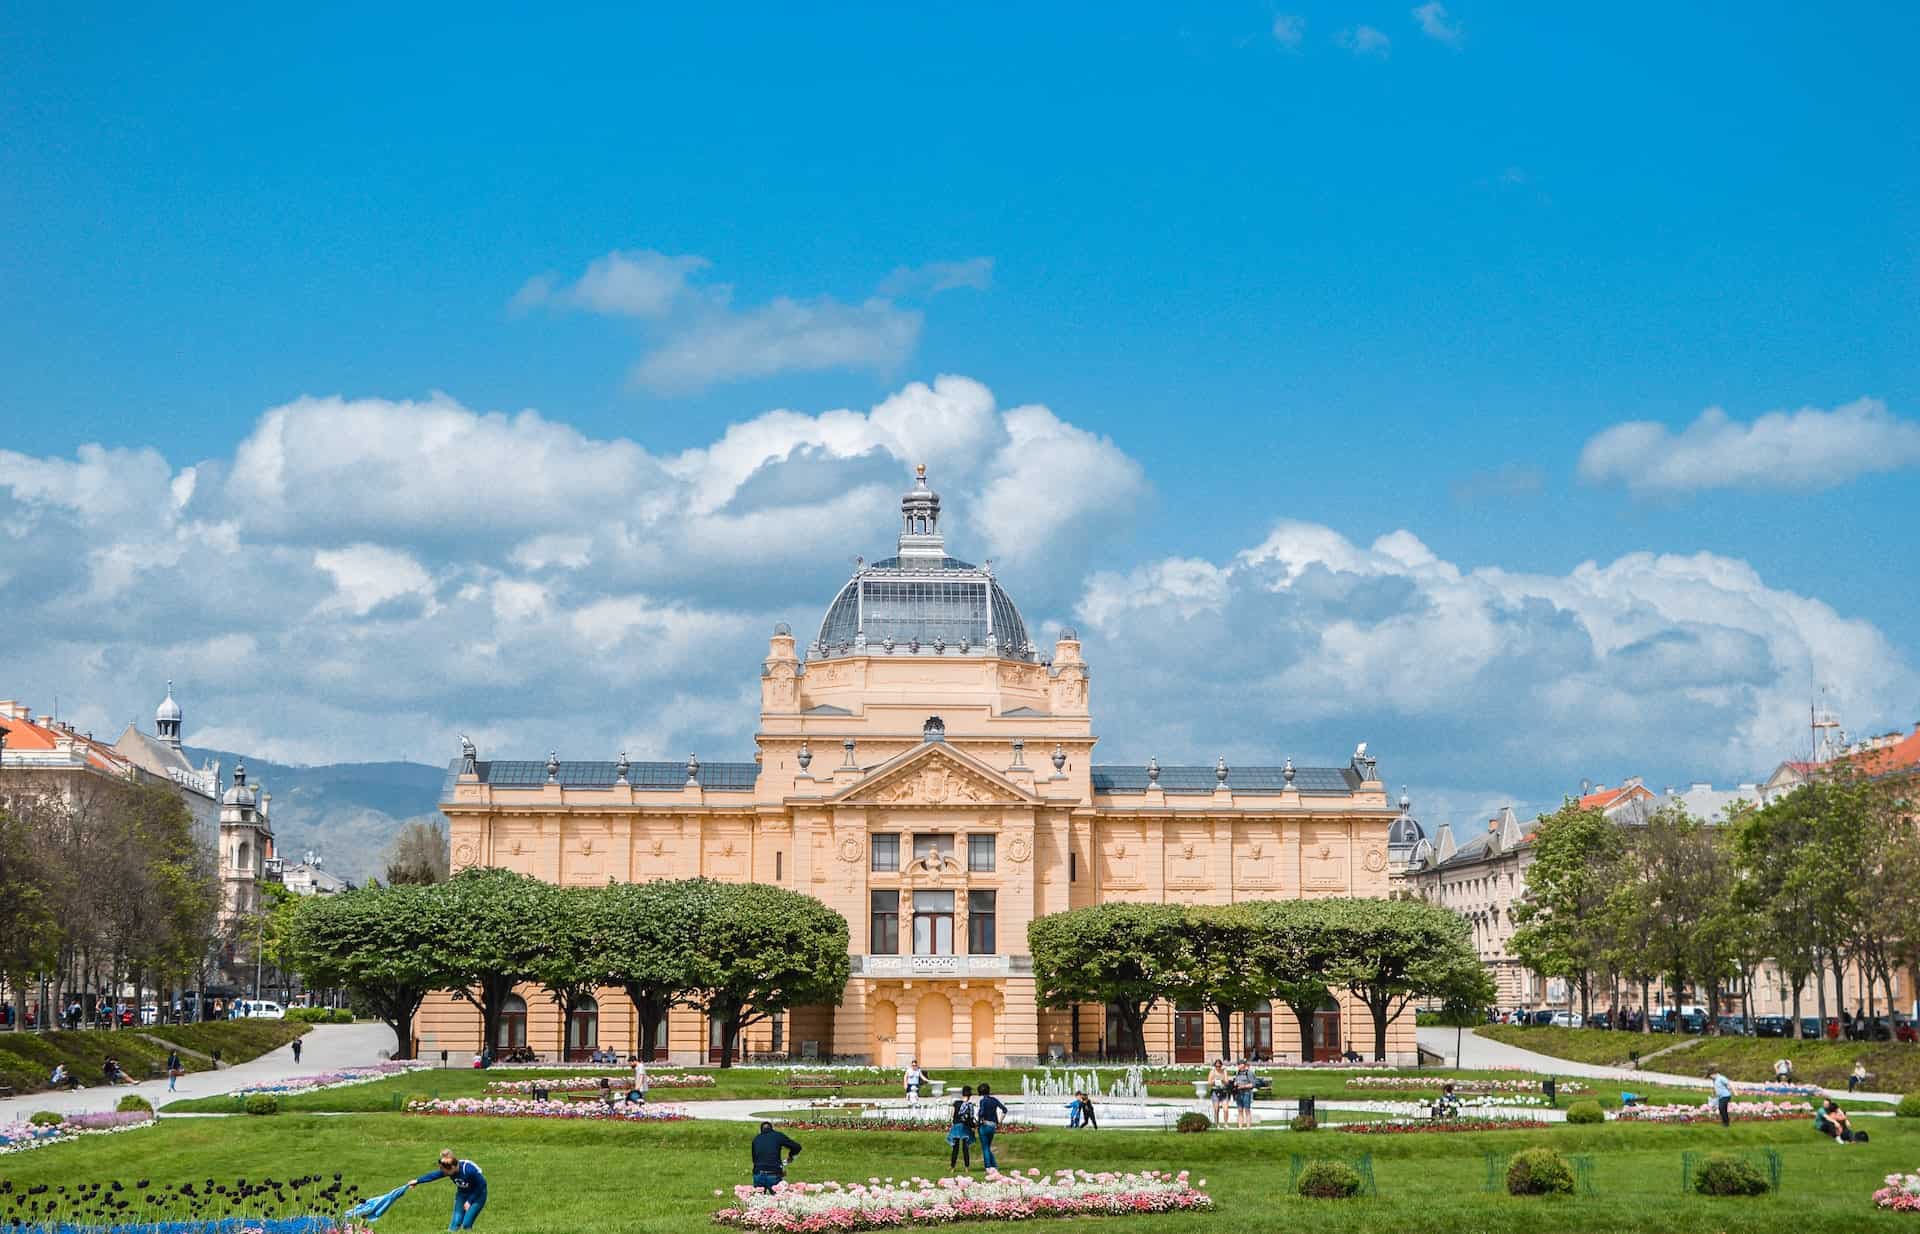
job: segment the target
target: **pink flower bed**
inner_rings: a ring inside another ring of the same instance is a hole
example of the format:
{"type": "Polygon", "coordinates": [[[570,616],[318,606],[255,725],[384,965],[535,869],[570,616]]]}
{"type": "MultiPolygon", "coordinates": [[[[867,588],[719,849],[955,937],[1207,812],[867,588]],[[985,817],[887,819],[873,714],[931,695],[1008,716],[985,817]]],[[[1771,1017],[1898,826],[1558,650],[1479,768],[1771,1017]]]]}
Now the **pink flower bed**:
{"type": "Polygon", "coordinates": [[[506,1117],[643,1122],[677,1121],[689,1118],[686,1107],[678,1105],[614,1103],[610,1106],[602,1102],[535,1101],[528,1099],[500,1097],[479,1097],[409,1102],[405,1109],[407,1113],[447,1116],[506,1117]]]}
{"type": "Polygon", "coordinates": [[[428,1065],[415,1061],[391,1061],[249,1086],[235,1090],[234,1096],[242,1097],[253,1094],[287,1095],[373,1082],[410,1071],[423,1069],[428,1065]]]}
{"type": "Polygon", "coordinates": [[[979,1220],[1017,1220],[1041,1217],[1144,1214],[1212,1209],[1211,1197],[1183,1171],[1177,1174],[1155,1171],[1128,1173],[1061,1170],[1047,1176],[1036,1170],[1008,1173],[990,1170],[982,1177],[915,1178],[900,1180],[872,1178],[863,1184],[787,1182],[768,1194],[746,1185],[734,1188],[737,1203],[713,1214],[717,1224],[752,1230],[799,1231],[856,1231],[979,1220]]]}
{"type": "MultiPolygon", "coordinates": [[[[1684,1123],[1718,1121],[1720,1115],[1712,1102],[1699,1105],[1682,1105],[1636,1106],[1622,1109],[1615,1116],[1617,1121],[1684,1123]]],[[[1774,1121],[1812,1117],[1812,1106],[1805,1102],[1749,1102],[1735,1101],[1730,1103],[1729,1114],[1734,1121],[1774,1121]]]]}
{"type": "Polygon", "coordinates": [[[1885,1186],[1873,1193],[1873,1200],[1877,1208],[1900,1212],[1920,1212],[1920,1174],[1906,1174],[1894,1173],[1885,1176],[1885,1186]]]}
{"type": "Polygon", "coordinates": [[[1549,1125],[1545,1121],[1531,1118],[1455,1119],[1384,1120],[1380,1121],[1336,1124],[1338,1130],[1355,1134],[1380,1135],[1499,1131],[1543,1128],[1549,1125]]]}
{"type": "MultiPolygon", "coordinates": [[[[623,1094],[631,1086],[633,1074],[629,1071],[604,1076],[594,1075],[565,1077],[552,1080],[521,1080],[488,1082],[485,1092],[507,1094],[530,1094],[535,1087],[555,1092],[589,1091],[598,1089],[602,1078],[607,1079],[612,1087],[623,1094]]],[[[714,1087],[716,1082],[713,1076],[691,1073],[648,1073],[648,1088],[679,1088],[714,1087]]]]}
{"type": "MultiPolygon", "coordinates": [[[[1401,1089],[1438,1090],[1442,1084],[1451,1082],[1455,1094],[1537,1093],[1542,1090],[1539,1080],[1500,1080],[1492,1079],[1447,1081],[1443,1078],[1411,1075],[1371,1076],[1350,1078],[1345,1081],[1346,1087],[1360,1089],[1401,1089]]],[[[1574,1080],[1556,1078],[1557,1093],[1564,1095],[1590,1091],[1588,1085],[1574,1080]]]]}

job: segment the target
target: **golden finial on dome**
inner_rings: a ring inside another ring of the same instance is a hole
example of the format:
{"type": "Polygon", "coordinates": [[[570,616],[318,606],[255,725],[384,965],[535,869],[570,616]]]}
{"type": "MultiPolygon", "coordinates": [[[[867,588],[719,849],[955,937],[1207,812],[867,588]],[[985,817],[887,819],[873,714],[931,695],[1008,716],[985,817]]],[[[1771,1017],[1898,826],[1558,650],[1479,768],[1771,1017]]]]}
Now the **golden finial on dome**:
{"type": "Polygon", "coordinates": [[[916,478],[924,481],[927,468],[925,463],[916,464],[916,478]]]}

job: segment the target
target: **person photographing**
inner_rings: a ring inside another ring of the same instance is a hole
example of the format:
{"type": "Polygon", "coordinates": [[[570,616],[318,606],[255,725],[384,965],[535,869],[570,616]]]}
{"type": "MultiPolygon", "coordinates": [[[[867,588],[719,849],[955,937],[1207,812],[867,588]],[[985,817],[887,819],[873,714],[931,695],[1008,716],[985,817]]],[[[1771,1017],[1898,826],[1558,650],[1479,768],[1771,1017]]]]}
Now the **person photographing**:
{"type": "Polygon", "coordinates": [[[800,1144],[776,1129],[770,1121],[763,1121],[751,1145],[753,1185],[769,1193],[784,1180],[786,1169],[803,1150],[800,1144]]]}
{"type": "Polygon", "coordinates": [[[470,1160],[457,1158],[450,1148],[441,1152],[437,1168],[405,1184],[409,1191],[415,1186],[445,1178],[451,1179],[455,1188],[452,1216],[449,1231],[471,1229],[487,1200],[487,1182],[479,1167],[470,1160]]]}

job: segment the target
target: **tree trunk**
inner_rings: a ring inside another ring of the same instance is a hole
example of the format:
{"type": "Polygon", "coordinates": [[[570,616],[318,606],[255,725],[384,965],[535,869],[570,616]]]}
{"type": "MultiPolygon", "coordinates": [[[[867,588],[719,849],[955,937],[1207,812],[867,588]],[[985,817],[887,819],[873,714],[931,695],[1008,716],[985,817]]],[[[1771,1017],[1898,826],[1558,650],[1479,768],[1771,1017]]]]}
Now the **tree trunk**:
{"type": "Polygon", "coordinates": [[[1301,1062],[1312,1063],[1316,1044],[1315,1037],[1314,1017],[1319,1004],[1304,1008],[1299,1005],[1289,1003],[1289,1008],[1296,1017],[1301,1051],[1301,1062]]]}
{"type": "Polygon", "coordinates": [[[1146,1014],[1146,1006],[1124,1003],[1117,1003],[1122,1019],[1126,1025],[1133,1040],[1133,1056],[1135,1061],[1144,1063],[1146,1059],[1144,1039],[1144,1022],[1146,1014]]]}
{"type": "Polygon", "coordinates": [[[1373,1019],[1374,1037],[1374,1051],[1375,1061],[1384,1062],[1386,1054],[1386,1041],[1390,1000],[1383,999],[1377,1003],[1372,1000],[1368,1000],[1369,1009],[1373,1019]]]}
{"type": "Polygon", "coordinates": [[[1827,1018],[1827,1005],[1825,981],[1825,961],[1823,952],[1816,950],[1814,954],[1814,966],[1810,975],[1816,998],[1816,1011],[1817,1017],[1816,1038],[1823,1037],[1827,1018]]]}
{"type": "Polygon", "coordinates": [[[1641,1031],[1645,1035],[1651,1033],[1651,1020],[1649,994],[1651,982],[1649,978],[1641,977],[1640,984],[1641,1031]]]}
{"type": "Polygon", "coordinates": [[[1220,1007],[1215,1009],[1215,1014],[1219,1025],[1222,1048],[1219,1058],[1224,1061],[1233,1057],[1230,1039],[1231,1018],[1233,1013],[1231,1008],[1220,1007]]]}

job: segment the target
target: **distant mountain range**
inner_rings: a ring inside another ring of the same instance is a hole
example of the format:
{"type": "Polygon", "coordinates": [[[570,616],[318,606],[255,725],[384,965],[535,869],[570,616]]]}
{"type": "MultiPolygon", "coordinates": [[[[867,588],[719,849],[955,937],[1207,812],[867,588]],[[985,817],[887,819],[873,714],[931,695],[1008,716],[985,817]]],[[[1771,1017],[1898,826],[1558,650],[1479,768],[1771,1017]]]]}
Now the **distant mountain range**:
{"type": "MultiPolygon", "coordinates": [[[[249,781],[263,784],[272,797],[271,820],[277,853],[290,862],[301,861],[309,851],[322,856],[324,869],[360,884],[383,873],[381,854],[406,821],[423,817],[439,822],[438,803],[447,768],[408,762],[348,763],[314,766],[284,765],[245,756],[249,781]]],[[[197,764],[209,758],[219,759],[225,780],[242,757],[234,752],[187,747],[187,756],[197,764]]]]}

